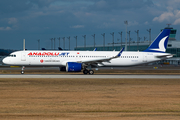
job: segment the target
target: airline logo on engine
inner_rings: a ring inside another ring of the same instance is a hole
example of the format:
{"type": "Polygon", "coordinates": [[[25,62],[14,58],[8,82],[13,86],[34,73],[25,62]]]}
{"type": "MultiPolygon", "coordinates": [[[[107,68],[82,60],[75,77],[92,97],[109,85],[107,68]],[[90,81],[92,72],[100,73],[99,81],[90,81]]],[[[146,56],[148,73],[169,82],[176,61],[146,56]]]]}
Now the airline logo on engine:
{"type": "Polygon", "coordinates": [[[65,56],[69,55],[69,52],[65,52],[61,53],[57,52],[31,52],[27,54],[30,56],[65,56]]]}

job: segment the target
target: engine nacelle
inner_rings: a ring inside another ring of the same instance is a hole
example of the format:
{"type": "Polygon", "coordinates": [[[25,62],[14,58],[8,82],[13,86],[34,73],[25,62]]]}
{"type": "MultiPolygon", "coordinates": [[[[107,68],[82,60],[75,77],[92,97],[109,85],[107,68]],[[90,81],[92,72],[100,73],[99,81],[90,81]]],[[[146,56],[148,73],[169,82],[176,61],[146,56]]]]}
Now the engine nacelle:
{"type": "Polygon", "coordinates": [[[69,63],[66,63],[66,72],[81,72],[82,67],[82,63],[71,62],[67,62],[69,63]]]}

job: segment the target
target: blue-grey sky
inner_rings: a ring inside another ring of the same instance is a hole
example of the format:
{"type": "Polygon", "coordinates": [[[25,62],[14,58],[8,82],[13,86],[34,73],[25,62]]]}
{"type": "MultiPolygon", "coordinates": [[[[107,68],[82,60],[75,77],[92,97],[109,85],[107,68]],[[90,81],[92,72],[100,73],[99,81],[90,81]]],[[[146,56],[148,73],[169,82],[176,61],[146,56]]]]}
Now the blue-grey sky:
{"type": "MultiPolygon", "coordinates": [[[[56,38],[56,47],[60,46],[57,38],[61,36],[61,47],[63,47],[62,37],[66,37],[66,49],[70,48],[69,47],[69,43],[67,39],[70,35],[71,43],[71,49],[75,48],[75,40],[74,36],[78,35],[78,46],[84,46],[84,40],[83,35],[86,35],[87,45],[93,45],[93,39],[92,35],[96,33],[96,45],[103,45],[103,38],[101,34],[105,33],[106,44],[112,42],[112,36],[109,34],[113,32],[115,33],[114,40],[120,39],[118,32],[123,32],[123,42],[125,39],[125,26],[124,21],[127,20],[128,22],[128,31],[131,31],[131,35],[132,41],[136,41],[136,35],[135,30],[139,30],[139,35],[142,39],[141,40],[145,37],[149,38],[147,30],[151,28],[152,32],[151,38],[154,39],[159,33],[161,29],[167,26],[166,24],[171,24],[172,27],[179,30],[180,24],[180,0],[0,0],[0,48],[9,49],[14,49],[18,50],[22,49],[22,43],[23,39],[26,39],[26,49],[38,49],[38,44],[37,40],[40,39],[40,46],[49,49],[51,48],[50,38],[56,38]]],[[[180,36],[177,31],[176,39],[180,40],[180,36]]]]}

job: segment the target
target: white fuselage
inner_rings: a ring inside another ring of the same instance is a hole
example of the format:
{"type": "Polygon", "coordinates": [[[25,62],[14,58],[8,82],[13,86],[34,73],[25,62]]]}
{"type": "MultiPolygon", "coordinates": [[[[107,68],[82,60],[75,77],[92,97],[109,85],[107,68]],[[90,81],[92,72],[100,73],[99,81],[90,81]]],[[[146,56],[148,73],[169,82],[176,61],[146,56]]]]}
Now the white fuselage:
{"type": "MultiPolygon", "coordinates": [[[[12,54],[4,59],[3,58],[3,63],[10,65],[25,66],[58,66],[56,67],[66,66],[66,63],[69,62],[81,62],[91,60],[96,60],[110,57],[115,56],[119,53],[118,52],[112,51],[18,51],[16,52],[10,53],[12,54]]],[[[167,53],[163,53],[145,52],[128,52],[124,51],[121,55],[120,57],[116,58],[106,62],[96,63],[98,67],[99,66],[131,66],[148,63],[158,61],[163,59],[167,59],[167,57],[165,58],[160,58],[156,56],[163,56],[169,55],[169,57],[172,57],[171,54],[167,53]]]]}

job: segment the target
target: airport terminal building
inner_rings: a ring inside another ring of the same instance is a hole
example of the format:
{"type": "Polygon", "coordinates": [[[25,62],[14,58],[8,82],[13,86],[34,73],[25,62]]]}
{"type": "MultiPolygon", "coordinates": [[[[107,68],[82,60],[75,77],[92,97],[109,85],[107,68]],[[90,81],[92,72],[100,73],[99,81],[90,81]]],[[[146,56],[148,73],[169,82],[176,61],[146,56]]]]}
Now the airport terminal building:
{"type": "MultiPolygon", "coordinates": [[[[173,54],[174,56],[175,57],[162,61],[158,62],[158,63],[163,64],[167,64],[180,65],[180,40],[176,40],[175,38],[177,30],[172,28],[172,27],[167,26],[169,27],[163,28],[166,29],[171,29],[171,32],[169,38],[166,52],[169,53],[173,54]]],[[[150,44],[150,41],[139,41],[141,42],[133,41],[127,41],[127,51],[143,51],[147,49],[150,44]]],[[[122,43],[107,44],[109,45],[103,46],[104,45],[95,46],[96,49],[97,47],[97,51],[112,51],[114,50],[119,51],[121,47],[122,48],[125,47],[125,42],[120,42],[122,43]]],[[[89,46],[83,47],[85,46],[80,46],[76,48],[74,48],[74,50],[78,50],[82,51],[83,50],[87,50],[91,51],[95,49],[94,48],[94,46],[89,46]]]]}

